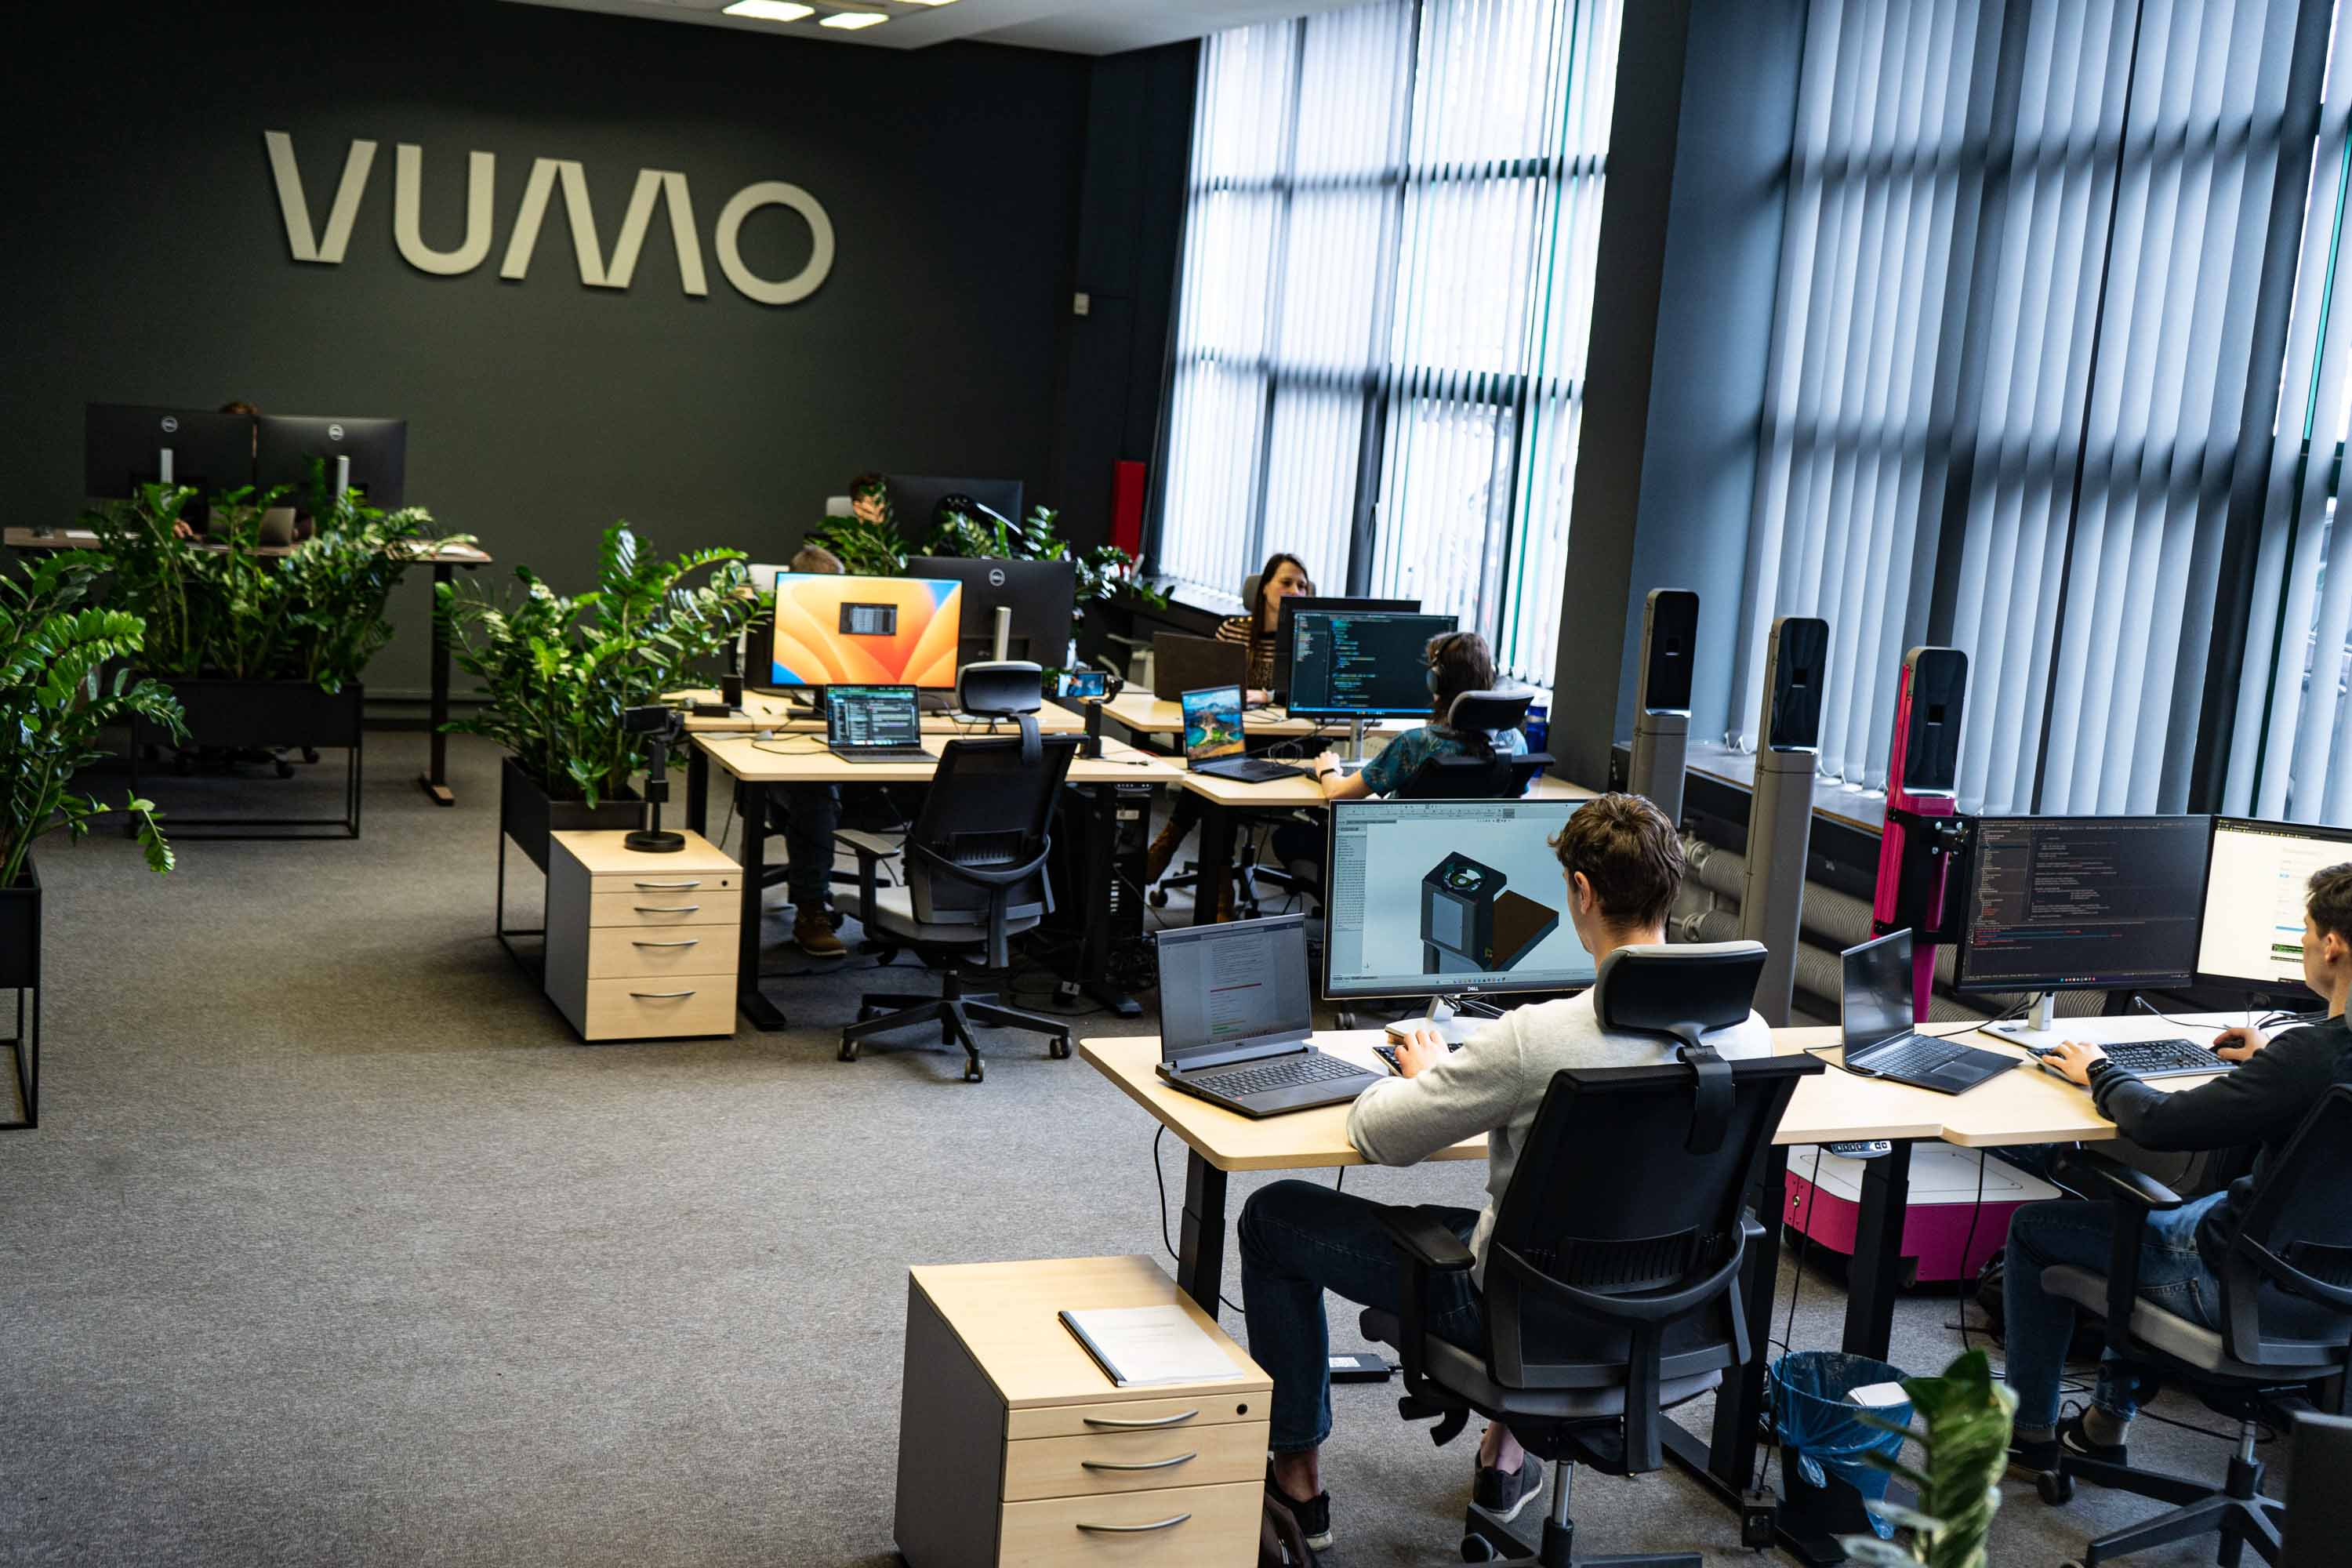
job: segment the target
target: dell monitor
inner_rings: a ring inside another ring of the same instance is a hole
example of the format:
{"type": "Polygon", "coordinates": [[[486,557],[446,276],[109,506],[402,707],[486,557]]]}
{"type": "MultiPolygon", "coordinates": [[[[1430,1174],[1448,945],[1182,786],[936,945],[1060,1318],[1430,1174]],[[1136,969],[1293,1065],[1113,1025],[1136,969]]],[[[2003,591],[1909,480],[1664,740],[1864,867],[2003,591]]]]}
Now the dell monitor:
{"type": "Polygon", "coordinates": [[[404,505],[405,420],[393,419],[259,416],[255,482],[264,490],[284,486],[297,506],[314,511],[320,499],[311,492],[311,466],[314,460],[323,464],[322,477],[329,500],[345,485],[362,490],[368,506],[390,513],[404,505]]]}
{"type": "Polygon", "coordinates": [[[1068,561],[917,556],[908,559],[908,571],[914,576],[961,583],[962,628],[958,653],[958,667],[977,662],[1019,660],[1057,668],[1066,665],[1075,621],[1076,567],[1068,561]],[[1003,647],[997,645],[1000,621],[1003,631],[1003,647]]]}
{"type": "MultiPolygon", "coordinates": [[[[884,479],[896,528],[908,540],[919,542],[930,539],[938,523],[940,502],[960,495],[1013,524],[1022,521],[1023,488],[1021,480],[921,476],[885,475],[884,479]]],[[[991,519],[981,514],[971,520],[986,525],[991,519]]]]}
{"type": "Polygon", "coordinates": [[[1431,639],[1457,630],[1457,618],[1450,615],[1313,612],[1293,616],[1293,660],[1286,708],[1293,716],[1351,718],[1422,717],[1431,713],[1435,700],[1428,684],[1426,649],[1431,639]]]}
{"type": "Polygon", "coordinates": [[[2213,819],[2203,816],[1986,817],[1976,820],[1955,983],[1960,992],[2048,993],[2078,989],[2122,990],[2188,985],[2197,969],[2200,917],[2213,819]]]}
{"type": "Polygon", "coordinates": [[[2302,963],[2309,878],[2319,869],[2352,861],[2352,830],[2223,817],[2214,824],[2202,903],[2201,931],[2196,967],[2200,982],[2261,993],[2303,994],[2306,992],[2302,963]]]}
{"type": "Polygon", "coordinates": [[[250,416],[163,406],[89,404],[85,410],[85,496],[96,500],[127,499],[148,482],[194,488],[202,504],[215,494],[253,485],[255,469],[255,422],[250,416]]]}
{"type": "Polygon", "coordinates": [[[775,611],[770,664],[771,684],[778,689],[808,689],[844,685],[908,685],[939,692],[955,689],[962,587],[959,582],[922,577],[882,577],[786,572],[775,576],[775,611]]]}
{"type": "MultiPolygon", "coordinates": [[[[1272,696],[1276,703],[1287,703],[1291,683],[1296,634],[1295,617],[1301,612],[1408,613],[1420,611],[1420,600],[1298,595],[1281,598],[1278,602],[1274,656],[1272,696]]],[[[1245,606],[1254,616],[1257,606],[1245,606]]]]}
{"type": "Polygon", "coordinates": [[[1568,919],[1564,873],[1551,844],[1582,801],[1522,799],[1485,801],[1339,801],[1330,807],[1324,994],[1327,998],[1433,997],[1568,990],[1592,984],[1598,969],[1568,919]]]}

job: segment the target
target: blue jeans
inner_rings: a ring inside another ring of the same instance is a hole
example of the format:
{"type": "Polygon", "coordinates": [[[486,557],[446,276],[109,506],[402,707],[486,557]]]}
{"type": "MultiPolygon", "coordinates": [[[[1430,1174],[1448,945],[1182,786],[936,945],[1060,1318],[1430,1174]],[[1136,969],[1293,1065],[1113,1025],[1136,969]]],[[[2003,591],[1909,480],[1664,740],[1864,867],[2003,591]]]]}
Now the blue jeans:
{"type": "MultiPolygon", "coordinates": [[[[2057,1422],[2064,1360],[2076,1321],[2075,1303],[2043,1290],[2040,1277],[2044,1267],[2071,1264],[2105,1275],[2109,1264],[2116,1211],[2105,1202],[2058,1201],[2026,1205],[2012,1218],[2006,1243],[2004,1285],[2007,1381],[2018,1395],[2017,1427],[2045,1431],[2057,1422]]],[[[2148,1215],[2139,1256],[2138,1298],[2203,1327],[2218,1327],[2220,1285],[2196,1250],[2195,1233],[2201,1216],[2226,1194],[2218,1194],[2148,1215]]],[[[2100,1364],[2094,1403],[2119,1421],[2129,1422],[2137,1412],[2141,1384],[2137,1371],[2108,1352],[2100,1364]]]]}
{"type": "MultiPolygon", "coordinates": [[[[1330,1432],[1328,1341],[1323,1298],[1327,1289],[1353,1302],[1397,1312],[1406,1278],[1402,1257],[1374,1217],[1375,1204],[1316,1183],[1286,1179],[1261,1188],[1245,1203],[1237,1226],[1249,1352],[1273,1379],[1268,1447],[1279,1454],[1318,1448],[1330,1432]]],[[[1467,1350],[1484,1351],[1479,1298],[1466,1271],[1434,1277],[1427,1326],[1433,1334],[1467,1350]]],[[[1479,1215],[1469,1209],[1433,1208],[1430,1211],[1466,1242],[1479,1215]]]]}
{"type": "Polygon", "coordinates": [[[835,864],[835,837],[839,817],[839,795],[835,786],[813,783],[784,785],[781,793],[787,817],[783,828],[788,860],[787,889],[797,913],[803,917],[823,912],[826,906],[830,875],[835,864]]]}

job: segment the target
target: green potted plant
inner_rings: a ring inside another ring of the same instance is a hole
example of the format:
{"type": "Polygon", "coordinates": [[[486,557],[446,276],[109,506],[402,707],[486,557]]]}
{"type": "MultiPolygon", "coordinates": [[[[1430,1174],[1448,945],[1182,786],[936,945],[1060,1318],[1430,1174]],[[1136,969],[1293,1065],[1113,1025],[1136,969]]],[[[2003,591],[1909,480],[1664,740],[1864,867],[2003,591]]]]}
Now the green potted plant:
{"type": "Polygon", "coordinates": [[[72,838],[87,835],[92,818],[113,808],[129,812],[152,870],[168,873],[174,858],[149,802],[132,794],[119,808],[71,788],[79,770],[106,754],[98,744],[103,728],[137,717],[175,733],[181,721],[177,702],[161,683],[134,677],[125,661],[139,654],[145,627],[134,614],[83,604],[104,563],[84,553],[61,553],[38,562],[24,578],[0,578],[0,776],[6,792],[0,816],[0,988],[18,993],[18,1026],[11,1046],[23,1118],[0,1127],[37,1127],[42,890],[31,851],[36,839],[62,827],[72,838]]]}
{"type": "MultiPolygon", "coordinates": [[[[2006,1468],[2017,1396],[1992,1375],[1987,1352],[1971,1350],[1950,1363],[1939,1377],[1906,1379],[1901,1383],[1924,1429],[1906,1432],[1923,1449],[1922,1469],[1913,1469],[1888,1457],[1871,1454],[1866,1460],[1916,1489],[1916,1509],[1879,1502],[1870,1505],[1875,1512],[1911,1531],[1908,1541],[1900,1544],[1868,1535],[1844,1537],[1839,1542],[1853,1562],[1885,1568],[1987,1568],[1990,1527],[2000,1502],[1998,1483],[2006,1468]]],[[[1864,1421],[1889,1430],[1905,1431],[1865,1413],[1864,1421]]]]}
{"type": "MultiPolygon", "coordinates": [[[[388,514],[369,506],[358,489],[318,500],[311,536],[283,550],[265,552],[261,544],[262,517],[286,492],[237,489],[213,498],[213,536],[202,541],[182,526],[194,492],[183,488],[149,485],[136,496],[86,515],[111,574],[110,600],[149,622],[142,668],[168,684],[182,704],[188,733],[199,743],[220,748],[345,747],[352,754],[342,828],[356,837],[363,668],[393,634],[385,605],[409,560],[440,543],[468,542],[470,535],[435,536],[430,514],[416,507],[388,514]]],[[[160,740],[150,725],[133,734],[142,745],[160,740]]]]}
{"type": "Polygon", "coordinates": [[[752,616],[755,601],[738,550],[704,549],[663,561],[622,521],[604,534],[597,587],[578,596],[559,595],[527,567],[517,567],[520,593],[498,594],[456,583],[439,586],[436,609],[450,635],[456,664],[478,679],[484,705],[447,729],[490,737],[509,749],[501,772],[501,826],[544,872],[551,831],[636,825],[630,779],[644,763],[640,739],[622,729],[624,710],[659,701],[661,693],[693,682],[696,671],[719,657],[752,616]],[[687,579],[708,570],[708,581],[691,585],[687,579]]]}
{"type": "Polygon", "coordinates": [[[1117,546],[1106,543],[1086,551],[1076,550],[1057,533],[1057,511],[1036,505],[1018,525],[994,521],[984,522],[953,510],[942,518],[927,549],[930,554],[997,559],[1070,561],[1076,579],[1073,622],[1082,618],[1084,606],[1127,592],[1157,607],[1166,607],[1167,597],[1134,576],[1135,563],[1117,546]]]}

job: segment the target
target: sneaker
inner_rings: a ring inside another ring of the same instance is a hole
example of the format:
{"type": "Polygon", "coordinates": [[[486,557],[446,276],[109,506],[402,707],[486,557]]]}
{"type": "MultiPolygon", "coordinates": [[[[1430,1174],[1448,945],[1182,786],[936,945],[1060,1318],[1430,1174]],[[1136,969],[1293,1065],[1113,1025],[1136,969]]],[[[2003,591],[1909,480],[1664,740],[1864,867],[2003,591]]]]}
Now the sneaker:
{"type": "Polygon", "coordinates": [[[2056,1441],[2069,1454],[2122,1467],[2128,1463],[2128,1445],[2104,1445],[2094,1442],[2087,1434],[2083,1415],[2079,1412],[2062,1420],[2056,1430],[2056,1441]]]}
{"type": "Polygon", "coordinates": [[[1496,1467],[1479,1467],[1475,1473],[1473,1501],[1477,1508],[1500,1523],[1514,1519],[1543,1489],[1543,1466],[1533,1455],[1526,1455],[1515,1474],[1496,1467]]]}
{"type": "Polygon", "coordinates": [[[1334,1544],[1330,1521],[1330,1500],[1328,1489],[1307,1502],[1293,1499],[1276,1483],[1272,1463],[1269,1459],[1265,1479],[1265,1493],[1290,1513],[1307,1546],[1318,1552],[1328,1550],[1334,1544]]]}
{"type": "Polygon", "coordinates": [[[835,959],[846,957],[847,948],[835,932],[830,920],[823,910],[796,916],[793,937],[794,942],[804,953],[816,958],[835,959]]]}

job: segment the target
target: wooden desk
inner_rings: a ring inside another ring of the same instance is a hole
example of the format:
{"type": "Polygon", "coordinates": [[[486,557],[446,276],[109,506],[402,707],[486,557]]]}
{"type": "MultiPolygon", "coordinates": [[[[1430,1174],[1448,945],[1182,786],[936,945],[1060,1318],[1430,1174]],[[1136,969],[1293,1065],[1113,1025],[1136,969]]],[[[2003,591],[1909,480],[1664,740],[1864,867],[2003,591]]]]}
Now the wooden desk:
{"type": "MultiPolygon", "coordinates": [[[[1183,728],[1181,703],[1156,699],[1149,690],[1129,689],[1104,705],[1106,716],[1139,736],[1180,735],[1183,728]]],[[[1351,731],[1349,723],[1291,718],[1286,710],[1277,707],[1248,710],[1244,714],[1244,739],[1274,737],[1346,736],[1351,731]]],[[[1420,721],[1388,719],[1367,725],[1367,734],[1395,735],[1416,726],[1420,721]]]]}
{"type": "MultiPolygon", "coordinates": [[[[438,585],[452,581],[455,568],[475,569],[493,563],[493,557],[477,545],[451,544],[434,549],[400,548],[392,552],[412,563],[431,564],[436,609],[433,618],[428,716],[428,763],[418,783],[438,805],[454,805],[454,795],[446,784],[446,725],[449,720],[451,647],[437,606],[438,585]]],[[[7,546],[19,550],[50,552],[71,549],[97,549],[100,543],[95,531],[62,527],[47,537],[37,536],[30,528],[8,528],[4,533],[7,546]]],[[[269,559],[291,555],[296,545],[257,545],[253,553],[269,559]]],[[[226,546],[198,541],[198,548],[225,552],[226,546]]]]}
{"type": "MultiPolygon", "coordinates": [[[[773,1031],[785,1027],[785,1016],[761,990],[761,892],[765,873],[763,833],[770,788],[796,784],[857,784],[927,783],[935,775],[939,752],[951,736],[926,732],[922,742],[931,760],[922,763],[851,763],[833,754],[816,733],[790,733],[765,742],[746,734],[692,736],[693,754],[720,768],[736,781],[739,812],[744,822],[742,905],[737,976],[739,1007],[757,1028],[773,1031]]],[[[1181,771],[1166,760],[1116,741],[1105,740],[1100,759],[1074,758],[1066,779],[1069,784],[1173,784],[1181,771]]]]}

